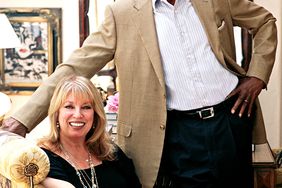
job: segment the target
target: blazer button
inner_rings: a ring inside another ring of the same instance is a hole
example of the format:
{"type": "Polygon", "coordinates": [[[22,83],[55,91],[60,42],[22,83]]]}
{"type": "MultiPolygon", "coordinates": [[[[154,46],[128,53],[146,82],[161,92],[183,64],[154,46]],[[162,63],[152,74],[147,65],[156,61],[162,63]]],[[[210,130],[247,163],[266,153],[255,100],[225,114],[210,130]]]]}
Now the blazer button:
{"type": "Polygon", "coordinates": [[[160,128],[161,130],[165,130],[165,125],[161,125],[160,128]]]}

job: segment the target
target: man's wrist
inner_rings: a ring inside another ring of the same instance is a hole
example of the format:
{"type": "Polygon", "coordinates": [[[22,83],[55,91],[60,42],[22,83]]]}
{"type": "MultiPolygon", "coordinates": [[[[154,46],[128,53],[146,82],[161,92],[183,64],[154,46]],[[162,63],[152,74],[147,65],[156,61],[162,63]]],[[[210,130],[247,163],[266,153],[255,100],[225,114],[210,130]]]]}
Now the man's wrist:
{"type": "Polygon", "coordinates": [[[4,130],[18,134],[24,137],[26,134],[28,130],[27,127],[26,127],[20,122],[14,118],[13,117],[9,117],[9,118],[3,120],[1,127],[2,130],[4,130]]]}

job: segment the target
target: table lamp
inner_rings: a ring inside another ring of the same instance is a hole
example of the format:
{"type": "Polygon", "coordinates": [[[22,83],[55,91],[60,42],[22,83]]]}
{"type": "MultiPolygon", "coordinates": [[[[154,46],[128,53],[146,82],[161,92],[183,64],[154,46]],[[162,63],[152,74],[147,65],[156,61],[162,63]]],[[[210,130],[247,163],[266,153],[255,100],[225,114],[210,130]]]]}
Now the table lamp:
{"type": "MultiPolygon", "coordinates": [[[[18,37],[8,19],[6,15],[2,13],[0,13],[0,23],[1,27],[0,32],[0,49],[4,49],[11,48],[20,47],[21,43],[18,37]]],[[[4,75],[0,75],[0,90],[4,90],[3,89],[5,85],[4,80],[4,75]]],[[[2,67],[0,67],[0,69],[3,69],[4,69],[4,65],[3,62],[2,63],[2,67]]],[[[4,70],[2,70],[0,73],[4,74],[4,70]]],[[[0,61],[2,61],[3,61],[3,58],[1,58],[0,61]]],[[[0,64],[1,66],[1,62],[0,64]]],[[[4,53],[3,54],[4,56],[4,53]]]]}
{"type": "MultiPolygon", "coordinates": [[[[0,27],[1,25],[0,34],[0,49],[4,49],[11,48],[19,47],[21,44],[19,39],[15,32],[6,15],[2,13],[0,13],[0,27]]],[[[0,124],[5,114],[10,110],[11,106],[11,101],[9,97],[9,96],[4,93],[0,92],[0,124]]],[[[3,88],[5,88],[4,85],[5,84],[2,79],[4,77],[1,77],[0,82],[0,89],[3,88]]],[[[0,69],[4,69],[4,67],[3,65],[0,69]]],[[[3,73],[4,73],[4,71],[0,71],[3,73]]],[[[0,60],[1,62],[2,60],[2,59],[0,60]]]]}
{"type": "Polygon", "coordinates": [[[12,103],[10,97],[4,93],[0,92],[0,127],[2,123],[2,119],[3,120],[6,113],[8,113],[12,106],[12,103]]]}
{"type": "Polygon", "coordinates": [[[0,32],[0,49],[12,48],[19,47],[20,47],[21,44],[19,39],[15,32],[6,15],[2,13],[0,15],[0,23],[1,27],[0,32]]]}

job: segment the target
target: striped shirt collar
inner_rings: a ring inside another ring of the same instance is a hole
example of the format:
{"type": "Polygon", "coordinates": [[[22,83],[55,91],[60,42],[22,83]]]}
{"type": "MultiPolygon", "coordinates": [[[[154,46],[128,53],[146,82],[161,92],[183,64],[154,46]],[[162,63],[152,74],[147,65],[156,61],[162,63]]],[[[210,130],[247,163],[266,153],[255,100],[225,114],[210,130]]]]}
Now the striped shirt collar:
{"type": "MultiPolygon", "coordinates": [[[[160,2],[160,1],[167,2],[167,0],[152,0],[152,3],[153,11],[156,11],[156,4],[160,2]]],[[[192,0],[185,0],[189,2],[192,0]]],[[[176,2],[179,1],[181,0],[176,0],[176,2]]]]}
{"type": "Polygon", "coordinates": [[[160,1],[158,0],[152,0],[153,11],[154,10],[155,12],[155,5],[157,1],[160,1]]]}

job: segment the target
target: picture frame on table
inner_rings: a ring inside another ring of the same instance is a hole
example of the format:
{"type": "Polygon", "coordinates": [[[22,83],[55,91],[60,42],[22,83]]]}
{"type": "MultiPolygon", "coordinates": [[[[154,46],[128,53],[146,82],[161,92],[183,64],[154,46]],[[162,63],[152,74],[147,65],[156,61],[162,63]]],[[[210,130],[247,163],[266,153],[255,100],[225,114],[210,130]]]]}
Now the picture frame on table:
{"type": "Polygon", "coordinates": [[[1,78],[10,89],[14,91],[34,91],[42,82],[46,78],[52,73],[57,65],[62,62],[61,37],[61,8],[38,8],[34,9],[26,8],[22,8],[18,9],[14,8],[6,8],[4,9],[0,9],[0,13],[5,13],[21,42],[21,46],[16,48],[6,49],[1,50],[0,54],[1,78]]]}

